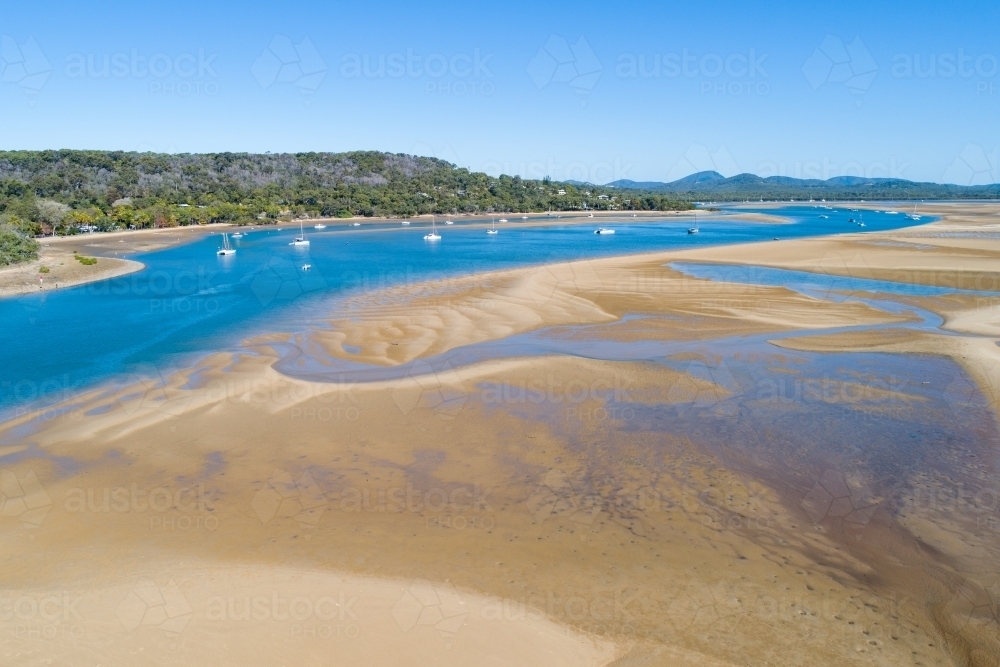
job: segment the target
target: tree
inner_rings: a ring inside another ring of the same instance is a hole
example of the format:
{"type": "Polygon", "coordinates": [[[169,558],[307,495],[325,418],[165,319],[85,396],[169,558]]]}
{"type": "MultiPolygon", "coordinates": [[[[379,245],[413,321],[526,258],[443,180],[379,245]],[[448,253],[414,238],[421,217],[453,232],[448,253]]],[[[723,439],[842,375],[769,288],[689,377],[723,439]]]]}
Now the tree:
{"type": "Polygon", "coordinates": [[[9,227],[0,227],[0,266],[5,266],[37,259],[39,247],[38,242],[9,227]]]}

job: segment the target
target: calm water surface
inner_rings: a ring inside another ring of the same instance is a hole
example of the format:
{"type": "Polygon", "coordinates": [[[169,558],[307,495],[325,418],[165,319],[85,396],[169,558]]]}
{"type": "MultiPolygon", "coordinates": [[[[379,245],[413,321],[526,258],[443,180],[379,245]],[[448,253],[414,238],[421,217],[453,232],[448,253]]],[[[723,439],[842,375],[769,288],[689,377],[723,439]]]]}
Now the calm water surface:
{"type": "MultiPolygon", "coordinates": [[[[849,220],[859,215],[846,209],[823,209],[810,206],[787,207],[779,212],[795,221],[784,225],[750,223],[703,215],[699,235],[687,235],[690,220],[601,220],[600,225],[616,228],[616,235],[593,235],[597,225],[554,225],[543,228],[519,228],[517,222],[502,225],[499,235],[488,237],[483,229],[464,229],[462,224],[439,226],[440,242],[423,241],[429,225],[421,220],[404,229],[397,224],[367,223],[360,228],[306,229],[312,245],[304,249],[287,245],[297,230],[257,229],[235,242],[239,253],[230,257],[215,256],[221,238],[216,234],[176,248],[134,256],[147,265],[142,272],[80,287],[0,300],[0,416],[13,407],[37,401],[56,401],[116,375],[141,369],[178,367],[207,352],[237,347],[244,338],[265,331],[298,331],[330,315],[339,298],[361,291],[409,282],[558,261],[653,251],[859,231],[849,220]]],[[[865,212],[866,231],[886,230],[916,224],[905,216],[865,212]]]]}

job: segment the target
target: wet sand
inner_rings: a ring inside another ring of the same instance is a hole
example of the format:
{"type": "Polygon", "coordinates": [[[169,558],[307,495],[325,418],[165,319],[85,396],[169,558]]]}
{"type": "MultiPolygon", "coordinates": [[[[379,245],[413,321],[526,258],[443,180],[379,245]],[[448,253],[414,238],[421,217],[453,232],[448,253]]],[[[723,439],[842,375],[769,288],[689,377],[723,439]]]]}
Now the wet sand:
{"type": "Polygon", "coordinates": [[[130,255],[154,251],[195,240],[219,230],[200,227],[87,234],[62,237],[47,237],[38,239],[40,246],[38,259],[31,262],[0,268],[0,298],[70,287],[116,277],[142,270],[145,266],[142,262],[126,258],[130,255]],[[97,264],[85,265],[75,259],[75,254],[88,258],[97,258],[97,264]],[[40,271],[44,266],[48,272],[40,271]]]}
{"type": "MultiPolygon", "coordinates": [[[[783,289],[698,281],[663,266],[669,261],[809,262],[800,253],[855,248],[874,271],[891,271],[902,258],[918,268],[928,261],[921,247],[880,260],[874,233],[858,239],[803,241],[674,253],[575,262],[411,286],[358,297],[331,316],[331,329],[249,340],[246,353],[214,355],[194,369],[123,381],[5,422],[0,433],[5,500],[0,539],[15,547],[1,556],[0,589],[8,600],[26,599],[21,616],[0,621],[0,650],[11,665],[87,654],[103,664],[203,664],[223,658],[219,646],[241,651],[239,664],[386,664],[612,664],[616,665],[857,664],[991,665],[1000,657],[994,583],[1000,519],[996,501],[996,409],[972,365],[990,362],[993,319],[973,300],[924,299],[920,306],[947,315],[961,337],[897,328],[915,320],[856,302],[825,302],[783,289]],[[344,360],[388,367],[553,326],[552,334],[623,345],[644,340],[675,342],[684,350],[659,358],[612,361],[546,354],[481,362],[376,382],[313,383],[274,370],[290,341],[336,368],[344,360]],[[30,610],[55,592],[80,596],[79,614],[50,619],[30,610]],[[273,598],[300,601],[301,622],[275,619],[273,598]],[[267,597],[259,618],[242,618],[246,598],[267,597]],[[316,615],[319,597],[350,608],[316,615]],[[830,335],[826,329],[858,325],[870,328],[830,335]]],[[[988,251],[939,247],[930,268],[991,276],[988,251]]]]}

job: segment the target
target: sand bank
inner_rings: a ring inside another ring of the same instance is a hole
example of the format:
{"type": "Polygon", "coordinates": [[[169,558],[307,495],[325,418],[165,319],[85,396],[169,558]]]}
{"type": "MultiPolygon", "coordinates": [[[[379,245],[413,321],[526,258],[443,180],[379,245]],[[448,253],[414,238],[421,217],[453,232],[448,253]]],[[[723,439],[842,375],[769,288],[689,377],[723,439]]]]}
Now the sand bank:
{"type": "MultiPolygon", "coordinates": [[[[221,644],[253,660],[305,662],[324,649],[311,635],[295,644],[287,621],[233,622],[210,615],[209,597],[306,596],[327,590],[361,599],[371,589],[372,628],[380,642],[348,655],[451,664],[509,661],[521,665],[552,654],[547,664],[698,665],[990,664],[1000,653],[979,600],[998,553],[992,533],[967,525],[978,516],[934,504],[905,512],[844,476],[835,479],[779,448],[809,406],[795,401],[760,427],[743,427],[758,404],[734,402],[726,374],[698,372],[719,367],[713,342],[740,336],[819,332],[829,327],[900,325],[910,320],[860,303],[823,301],[778,288],[695,280],[664,267],[669,260],[798,262],[803,252],[826,254],[819,240],[698,251],[591,260],[404,287],[355,298],[346,313],[331,313],[332,331],[306,332],[304,340],[333,357],[389,366],[543,327],[562,326],[561,335],[598,335],[609,343],[648,339],[689,341],[691,349],[668,364],[544,355],[483,363],[376,383],[312,383],[277,373],[276,342],[291,340],[286,334],[252,340],[252,353],[216,354],[193,369],[125,379],[71,398],[66,411],[32,411],[0,425],[7,497],[26,499],[5,513],[0,589],[37,597],[48,591],[82,591],[83,600],[102,599],[93,637],[59,645],[114,666],[149,657],[151,665],[215,662],[221,644]],[[706,434],[674,428],[693,410],[724,425],[722,448],[707,447],[706,434]],[[854,522],[816,518],[818,496],[841,487],[854,522]],[[154,611],[147,622],[132,593],[154,611]],[[757,447],[737,452],[744,439],[757,447]]],[[[802,364],[793,348],[945,353],[976,360],[995,359],[990,337],[868,331],[844,336],[798,336],[765,355],[767,363],[792,377],[802,364]]],[[[857,240],[868,266],[888,271],[900,260],[921,268],[923,247],[892,247],[887,260],[868,248],[875,234],[857,240]]],[[[13,664],[27,664],[46,649],[20,638],[12,622],[1,646],[13,664]]],[[[906,419],[917,419],[927,400],[904,388],[877,394],[906,419]]],[[[934,261],[949,270],[962,270],[967,249],[937,247],[934,261]]],[[[943,470],[945,461],[990,461],[986,441],[975,456],[943,450],[930,467],[943,470]]],[[[971,272],[992,275],[981,249],[971,272]]],[[[844,404],[846,420],[864,415],[855,404],[844,404]]],[[[955,312],[976,311],[976,303],[954,303],[955,312]]]]}

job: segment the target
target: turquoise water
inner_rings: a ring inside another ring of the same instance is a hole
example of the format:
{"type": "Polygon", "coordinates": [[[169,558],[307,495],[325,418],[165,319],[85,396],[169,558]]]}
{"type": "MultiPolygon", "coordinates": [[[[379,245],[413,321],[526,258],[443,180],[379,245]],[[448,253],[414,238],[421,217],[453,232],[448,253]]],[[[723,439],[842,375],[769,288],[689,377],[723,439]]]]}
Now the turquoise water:
{"type": "Polygon", "coordinates": [[[989,295],[997,292],[980,291],[861,278],[830,273],[808,272],[750,265],[736,265],[672,262],[669,267],[691,276],[716,281],[750,285],[783,286],[806,295],[824,298],[862,293],[904,296],[939,296],[947,294],[966,294],[989,295]]]}
{"type": "MultiPolygon", "coordinates": [[[[236,348],[247,336],[268,331],[295,331],[320,323],[336,309],[338,299],[359,291],[464,274],[559,261],[662,250],[860,231],[849,219],[858,213],[795,205],[779,212],[796,220],[793,224],[779,225],[731,221],[706,214],[701,221],[701,234],[688,235],[689,220],[599,221],[602,226],[617,228],[616,235],[594,235],[597,224],[519,228],[517,222],[506,224],[495,237],[459,224],[439,227],[442,241],[423,241],[428,225],[422,221],[404,229],[398,224],[374,223],[358,228],[307,229],[311,244],[307,249],[288,246],[296,230],[258,229],[236,242],[237,256],[216,257],[220,236],[211,235],[190,244],[134,257],[147,265],[140,273],[74,288],[0,300],[0,415],[21,404],[63,400],[98,382],[126,373],[164,374],[210,351],[236,348]]],[[[866,231],[892,229],[915,223],[904,216],[865,212],[866,231]]]]}

